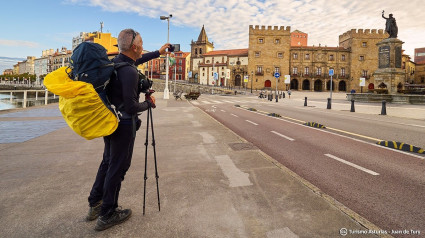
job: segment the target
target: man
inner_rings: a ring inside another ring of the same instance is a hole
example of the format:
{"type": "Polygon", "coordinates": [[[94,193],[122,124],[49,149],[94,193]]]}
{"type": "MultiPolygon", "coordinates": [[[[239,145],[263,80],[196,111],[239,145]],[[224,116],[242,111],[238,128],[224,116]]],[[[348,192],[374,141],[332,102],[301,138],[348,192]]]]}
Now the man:
{"type": "Polygon", "coordinates": [[[121,31],[118,37],[118,41],[119,55],[112,60],[115,64],[124,62],[128,64],[118,68],[116,78],[111,79],[108,94],[111,103],[117,107],[120,113],[120,121],[118,127],[114,133],[103,138],[105,146],[102,160],[92,189],[88,198],[90,208],[86,218],[89,222],[98,218],[95,229],[99,231],[104,230],[125,221],[131,216],[131,209],[118,210],[118,199],[122,181],[130,166],[135,138],[135,131],[140,127],[141,121],[137,118],[137,113],[144,111],[151,107],[155,108],[155,98],[152,96],[146,97],[146,101],[139,103],[139,75],[135,66],[156,58],[165,53],[170,44],[163,45],[160,50],[142,55],[143,47],[143,42],[140,34],[132,29],[126,29],[121,31]]]}
{"type": "Polygon", "coordinates": [[[387,18],[384,15],[384,11],[382,11],[382,16],[385,20],[386,19],[386,26],[385,31],[389,34],[389,38],[397,38],[398,33],[398,29],[395,18],[394,19],[393,14],[389,14],[389,18],[387,18]]]}

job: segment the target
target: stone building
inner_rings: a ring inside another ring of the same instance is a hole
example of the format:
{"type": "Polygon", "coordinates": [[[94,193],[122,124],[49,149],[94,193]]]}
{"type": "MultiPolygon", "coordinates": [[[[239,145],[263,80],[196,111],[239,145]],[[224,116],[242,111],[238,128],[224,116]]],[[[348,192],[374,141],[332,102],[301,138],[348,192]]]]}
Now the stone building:
{"type": "Polygon", "coordinates": [[[350,71],[350,75],[348,88],[353,89],[359,92],[361,91],[360,82],[360,78],[365,78],[366,82],[366,90],[377,88],[378,85],[375,85],[374,77],[373,74],[378,67],[378,48],[377,44],[389,36],[383,30],[369,29],[364,30],[362,29],[353,29],[339,36],[339,46],[350,51],[349,59],[350,71]]]}
{"type": "Polygon", "coordinates": [[[214,47],[213,43],[209,42],[204,26],[203,26],[196,42],[192,40],[191,45],[191,57],[190,64],[192,75],[192,79],[191,77],[190,82],[195,83],[200,83],[199,80],[199,67],[198,67],[201,62],[203,62],[203,58],[202,55],[211,51],[215,48],[214,47]]]}
{"type": "Polygon", "coordinates": [[[290,27],[262,26],[254,26],[250,25],[249,28],[248,71],[252,76],[252,88],[255,89],[271,88],[275,89],[277,84],[278,91],[286,89],[286,85],[284,84],[283,75],[287,75],[289,72],[290,58],[290,45],[291,41],[290,36],[290,27]],[[277,80],[274,76],[275,73],[279,73],[283,76],[277,80]]]}

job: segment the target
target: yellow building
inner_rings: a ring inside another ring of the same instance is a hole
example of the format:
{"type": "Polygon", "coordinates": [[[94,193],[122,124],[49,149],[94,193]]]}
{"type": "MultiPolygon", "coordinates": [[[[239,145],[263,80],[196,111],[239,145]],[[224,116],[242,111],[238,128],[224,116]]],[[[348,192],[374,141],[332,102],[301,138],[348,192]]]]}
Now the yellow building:
{"type": "Polygon", "coordinates": [[[106,52],[118,52],[118,47],[114,46],[117,45],[117,38],[111,36],[111,33],[106,33],[96,32],[94,33],[89,33],[88,37],[85,38],[85,41],[88,41],[100,44],[101,45],[108,51],[106,52]]]}

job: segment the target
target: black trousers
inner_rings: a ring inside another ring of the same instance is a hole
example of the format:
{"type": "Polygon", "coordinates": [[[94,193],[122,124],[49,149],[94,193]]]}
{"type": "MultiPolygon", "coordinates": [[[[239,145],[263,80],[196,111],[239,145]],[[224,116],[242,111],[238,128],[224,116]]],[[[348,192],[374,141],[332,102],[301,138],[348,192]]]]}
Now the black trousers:
{"type": "Polygon", "coordinates": [[[133,126],[131,121],[124,121],[122,120],[114,133],[108,136],[104,137],[104,142],[105,146],[103,155],[103,159],[99,167],[96,178],[88,199],[90,206],[94,206],[98,201],[103,200],[103,204],[101,210],[100,216],[108,215],[112,213],[118,205],[118,199],[122,181],[131,164],[132,157],[135,138],[133,135],[133,126]]]}

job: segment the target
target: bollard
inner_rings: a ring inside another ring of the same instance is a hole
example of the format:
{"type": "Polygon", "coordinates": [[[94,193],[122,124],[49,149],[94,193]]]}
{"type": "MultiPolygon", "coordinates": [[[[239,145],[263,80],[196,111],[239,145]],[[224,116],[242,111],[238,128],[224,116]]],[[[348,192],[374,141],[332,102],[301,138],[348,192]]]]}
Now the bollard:
{"type": "Polygon", "coordinates": [[[380,116],[381,115],[387,115],[386,112],[386,102],[384,99],[382,102],[382,108],[380,116]]]}
{"type": "Polygon", "coordinates": [[[305,99],[304,106],[307,106],[307,97],[305,97],[305,99]]]}
{"type": "Polygon", "coordinates": [[[27,90],[24,91],[23,102],[23,108],[26,108],[27,106],[27,90]]]}
{"type": "Polygon", "coordinates": [[[277,103],[278,101],[278,96],[275,92],[275,99],[277,103]]]}
{"type": "Polygon", "coordinates": [[[45,105],[49,104],[48,103],[48,91],[46,88],[45,93],[45,105]]]}
{"type": "Polygon", "coordinates": [[[331,98],[326,99],[328,100],[327,107],[327,109],[331,109],[331,98]]]}
{"type": "Polygon", "coordinates": [[[355,102],[353,98],[351,101],[351,108],[350,112],[355,112],[355,108],[354,103],[355,102]]]}

